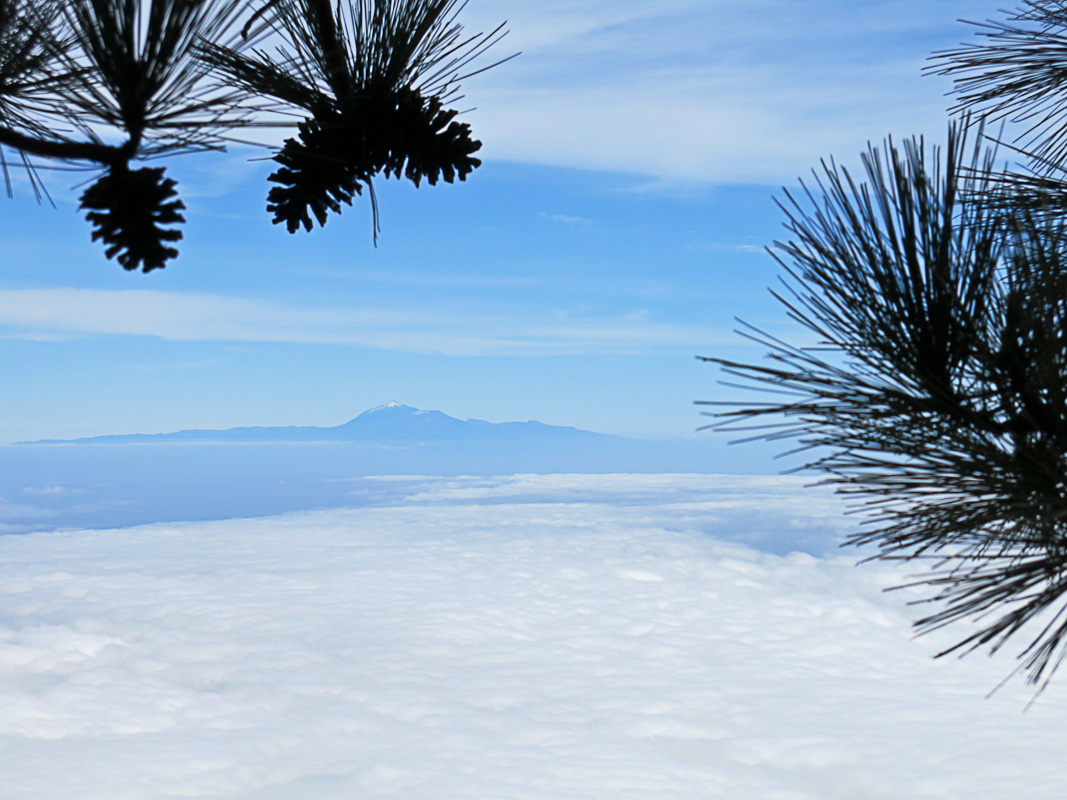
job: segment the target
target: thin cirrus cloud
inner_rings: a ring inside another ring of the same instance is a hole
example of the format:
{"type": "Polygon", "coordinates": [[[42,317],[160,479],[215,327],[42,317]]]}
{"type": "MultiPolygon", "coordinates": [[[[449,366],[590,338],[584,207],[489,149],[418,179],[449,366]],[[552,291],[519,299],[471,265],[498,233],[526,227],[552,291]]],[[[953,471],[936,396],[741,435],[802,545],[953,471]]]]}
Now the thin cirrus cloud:
{"type": "Polygon", "coordinates": [[[725,331],[656,322],[643,312],[599,316],[569,313],[555,309],[492,309],[481,312],[464,309],[453,314],[429,311],[340,308],[300,308],[259,300],[204,294],[142,290],[104,290],[56,288],[0,290],[0,326],[6,337],[44,340],[106,335],[151,337],[173,341],[256,342],[344,345],[394,351],[456,355],[642,354],[703,346],[729,337],[725,331]]]}
{"type": "MultiPolygon", "coordinates": [[[[686,76],[640,86],[609,90],[595,88],[559,90],[531,88],[516,95],[510,92],[487,93],[486,108],[497,109],[478,121],[490,154],[501,159],[606,171],[629,172],[672,181],[694,181],[720,183],[780,183],[804,174],[820,157],[836,152],[849,156],[862,150],[869,139],[877,140],[894,130],[891,112],[881,111],[878,119],[853,118],[829,128],[824,123],[836,110],[812,104],[797,108],[796,115],[776,113],[764,98],[749,96],[744,90],[731,94],[720,89],[712,76],[686,76]],[[539,120],[552,120],[549,127],[538,125],[539,120]],[[521,107],[508,114],[511,102],[521,107]]],[[[852,99],[839,97],[835,102],[855,108],[852,99]]],[[[882,95],[882,109],[887,109],[895,99],[882,95]]],[[[945,127],[939,119],[933,132],[938,133],[945,127]]],[[[905,126],[904,135],[914,132],[905,126]]]]}
{"type": "Polygon", "coordinates": [[[511,34],[498,48],[501,56],[521,49],[522,56],[471,80],[465,88],[476,109],[470,118],[489,158],[645,175],[667,181],[780,183],[804,174],[824,156],[851,157],[884,135],[944,135],[949,82],[921,74],[931,50],[952,47],[972,33],[955,18],[994,16],[997,8],[953,1],[940,4],[901,0],[859,5],[838,0],[751,0],[575,3],[563,1],[516,5],[488,0],[463,13],[472,31],[508,18],[511,34]]]}

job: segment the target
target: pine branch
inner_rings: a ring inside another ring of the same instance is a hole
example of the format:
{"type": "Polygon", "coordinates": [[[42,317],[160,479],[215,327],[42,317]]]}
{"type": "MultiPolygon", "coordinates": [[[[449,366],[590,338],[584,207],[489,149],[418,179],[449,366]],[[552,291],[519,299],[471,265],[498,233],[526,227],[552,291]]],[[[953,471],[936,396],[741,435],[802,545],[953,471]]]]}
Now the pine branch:
{"type": "Polygon", "coordinates": [[[291,232],[311,229],[315,220],[321,225],[366,186],[371,200],[375,241],[378,233],[378,212],[372,181],[376,175],[407,178],[414,183],[462,180],[482,162],[473,156],[482,144],[471,137],[470,126],[453,121],[458,112],[444,109],[444,102],[454,94],[460,71],[502,37],[502,28],[464,39],[455,18],[459,0],[273,0],[244,31],[255,42],[272,32],[284,38],[288,47],[273,55],[256,48],[242,54],[221,46],[204,45],[202,55],[215,69],[253,94],[272,97],[309,115],[299,124],[298,137],[288,139],[275,159],[282,167],[269,177],[276,185],[268,194],[268,211],[291,232]]]}
{"type": "Polygon", "coordinates": [[[1023,124],[1025,129],[1019,137],[1026,149],[1041,160],[1063,163],[1067,154],[1067,4],[1062,0],[1026,0],[1006,21],[966,22],[975,28],[980,41],[962,44],[957,48],[934,53],[928,72],[954,78],[957,100],[950,113],[966,113],[991,120],[1005,119],[1023,124]]]}
{"type": "Polygon", "coordinates": [[[84,161],[102,165],[126,163],[130,157],[128,148],[111,146],[98,142],[82,142],[35,138],[7,128],[0,126],[0,144],[9,146],[30,155],[67,161],[84,161]]]}
{"type": "Polygon", "coordinates": [[[750,328],[749,336],[768,349],[768,362],[755,364],[709,358],[742,384],[771,392],[764,401],[725,405],[712,428],[747,430],[766,420],[777,425],[755,434],[760,439],[796,438],[801,450],[819,449],[808,465],[870,515],[867,526],[848,541],[878,548],[879,557],[893,560],[934,559],[943,567],[915,581],[934,590],[929,600],[941,609],[918,621],[919,630],[932,630],[962,619],[981,618],[981,628],[949,651],[999,647],[1018,637],[1026,643],[1019,655],[1031,681],[1044,683],[1063,659],[1067,642],[1067,436],[1067,223],[1036,222],[1026,210],[969,202],[999,186],[994,152],[968,147],[964,124],[950,126],[947,148],[927,151],[920,139],[867,152],[862,183],[831,162],[798,197],[788,193],[783,204],[791,237],[772,251],[790,278],[777,296],[791,318],[817,337],[818,349],[799,348],[750,328]]]}

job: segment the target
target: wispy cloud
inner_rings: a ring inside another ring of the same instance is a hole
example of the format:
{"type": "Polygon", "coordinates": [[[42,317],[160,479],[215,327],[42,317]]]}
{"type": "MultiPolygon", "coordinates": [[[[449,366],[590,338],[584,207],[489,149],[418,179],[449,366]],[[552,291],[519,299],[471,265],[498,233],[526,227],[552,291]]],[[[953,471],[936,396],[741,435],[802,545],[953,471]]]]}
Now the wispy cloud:
{"type": "Polygon", "coordinates": [[[565,225],[582,227],[594,225],[595,221],[585,217],[560,214],[550,214],[541,212],[538,218],[546,219],[554,223],[565,225]]]}
{"type": "Polygon", "coordinates": [[[216,295],[142,290],[101,290],[57,288],[0,290],[0,325],[7,335],[31,339],[100,335],[153,337],[175,341],[267,342],[342,345],[397,351],[459,355],[637,354],[704,347],[730,338],[727,331],[659,322],[641,309],[623,314],[597,315],[588,312],[526,307],[467,309],[454,313],[421,309],[296,307],[252,299],[216,295]]]}
{"type": "Polygon", "coordinates": [[[688,243],[687,249],[693,251],[711,251],[762,254],[766,253],[767,249],[764,245],[723,242],[706,242],[699,241],[688,243]]]}
{"type": "Polygon", "coordinates": [[[478,128],[485,138],[487,155],[501,159],[648,175],[666,179],[717,182],[791,182],[830,153],[850,158],[870,140],[879,140],[889,133],[942,135],[945,127],[941,96],[935,90],[925,104],[905,108],[913,97],[902,97],[873,76],[853,73],[824,94],[814,98],[790,78],[767,72],[758,88],[736,80],[732,74],[704,73],[646,75],[640,82],[618,87],[580,86],[565,89],[535,88],[486,91],[485,112],[479,111],[478,128]]]}
{"type": "Polygon", "coordinates": [[[145,364],[129,364],[120,366],[121,369],[136,372],[164,372],[176,370],[199,370],[222,363],[222,359],[218,358],[210,358],[193,361],[183,362],[169,362],[145,364]]]}
{"type": "Polygon", "coordinates": [[[85,489],[75,488],[71,488],[61,485],[56,484],[42,487],[27,487],[22,490],[23,493],[30,496],[47,497],[53,497],[68,496],[74,494],[83,494],[85,489]]]}
{"type": "Polygon", "coordinates": [[[501,47],[522,50],[522,57],[470,81],[469,98],[478,109],[471,117],[490,158],[632,173],[664,179],[716,182],[791,182],[824,156],[852,157],[869,141],[889,134],[943,136],[948,82],[920,74],[931,48],[951,46],[971,35],[955,18],[996,14],[995,2],[985,9],[955,0],[939,4],[902,0],[857,5],[836,0],[721,0],[673,0],[661,2],[550,2],[519,4],[490,0],[464,13],[476,28],[507,17],[512,33],[501,47]]]}

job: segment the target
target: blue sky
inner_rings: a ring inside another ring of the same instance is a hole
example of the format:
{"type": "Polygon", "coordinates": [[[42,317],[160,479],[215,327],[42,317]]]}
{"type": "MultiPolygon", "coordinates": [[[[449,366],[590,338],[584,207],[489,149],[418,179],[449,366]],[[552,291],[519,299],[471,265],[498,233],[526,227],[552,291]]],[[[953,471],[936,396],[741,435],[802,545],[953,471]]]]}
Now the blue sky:
{"type": "Polygon", "coordinates": [[[181,258],[152,275],[129,274],[105,258],[76,212],[78,174],[53,173],[46,179],[58,207],[37,206],[24,186],[13,200],[1,199],[3,268],[0,278],[0,441],[248,425],[335,425],[388,400],[494,421],[531,419],[627,435],[689,437],[702,420],[692,401],[723,396],[715,369],[695,361],[696,354],[756,357],[733,332],[735,315],[774,331],[784,330],[782,315],[766,291],[778,269],[762,248],[780,234],[781,215],[772,199],[828,155],[850,165],[869,140],[920,133],[939,140],[944,134],[947,82],[919,74],[930,52],[973,37],[956,18],[997,18],[998,2],[890,0],[871,4],[836,0],[546,0],[536,3],[472,0],[461,18],[473,32],[507,19],[511,32],[496,55],[522,50],[523,56],[465,83],[462,105],[483,147],[484,165],[462,184],[432,188],[378,181],[384,231],[374,249],[368,204],[360,203],[312,234],[288,235],[264,213],[268,164],[237,148],[224,155],[189,156],[168,162],[188,207],[181,258]]]}

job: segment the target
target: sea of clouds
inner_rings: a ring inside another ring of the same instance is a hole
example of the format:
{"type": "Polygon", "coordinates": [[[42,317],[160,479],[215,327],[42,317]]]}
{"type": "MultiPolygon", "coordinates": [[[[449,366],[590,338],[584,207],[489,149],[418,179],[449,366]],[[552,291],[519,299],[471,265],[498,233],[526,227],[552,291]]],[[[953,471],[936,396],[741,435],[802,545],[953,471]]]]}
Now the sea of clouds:
{"type": "Polygon", "coordinates": [[[126,798],[530,800],[888,800],[937,798],[1062,800],[1067,794],[1067,675],[1024,711],[1034,692],[1018,678],[986,697],[1014,667],[1012,656],[931,659],[962,630],[913,639],[914,593],[882,591],[905,578],[904,569],[881,564],[855,565],[857,554],[836,546],[858,524],[831,495],[798,478],[697,475],[519,475],[499,478],[382,477],[390,502],[359,504],[367,479],[354,484],[354,506],[257,518],[158,524],[107,530],[43,532],[0,537],[0,786],[5,800],[122,800],[126,798]]]}

